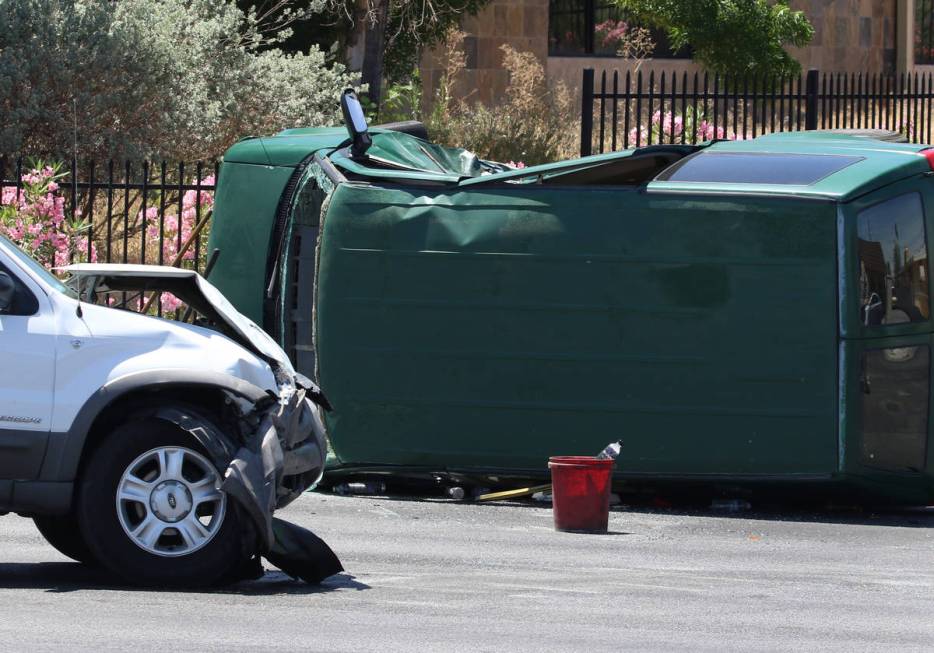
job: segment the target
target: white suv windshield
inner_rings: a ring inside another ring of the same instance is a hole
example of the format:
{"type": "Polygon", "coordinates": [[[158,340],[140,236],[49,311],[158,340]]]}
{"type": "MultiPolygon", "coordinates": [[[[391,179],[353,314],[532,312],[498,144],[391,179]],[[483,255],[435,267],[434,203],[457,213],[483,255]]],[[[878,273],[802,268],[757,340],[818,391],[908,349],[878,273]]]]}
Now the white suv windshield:
{"type": "Polygon", "coordinates": [[[0,243],[6,246],[4,249],[13,255],[19,262],[32,271],[50,286],[56,290],[72,298],[77,298],[77,294],[73,290],[69,288],[39,263],[33,259],[20,249],[11,241],[2,235],[0,235],[0,243]]]}

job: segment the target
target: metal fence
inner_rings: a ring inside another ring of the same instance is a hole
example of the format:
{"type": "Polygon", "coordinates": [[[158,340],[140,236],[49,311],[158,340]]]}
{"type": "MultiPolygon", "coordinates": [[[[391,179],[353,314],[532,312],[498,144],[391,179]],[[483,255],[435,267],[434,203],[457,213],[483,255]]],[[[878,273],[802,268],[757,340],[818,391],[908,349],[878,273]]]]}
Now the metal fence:
{"type": "MultiPolygon", "coordinates": [[[[53,195],[63,199],[65,216],[73,224],[81,223],[83,252],[72,252],[72,258],[110,262],[181,265],[203,271],[208,258],[205,251],[207,228],[192,233],[198,225],[206,226],[211,214],[218,163],[175,163],[128,162],[73,162],[61,169],[56,181],[59,187],[53,195]],[[183,248],[190,234],[194,240],[183,254],[183,248]]],[[[0,155],[0,191],[7,200],[20,198],[26,192],[28,176],[39,163],[28,159],[0,155]]]]}
{"type": "Polygon", "coordinates": [[[907,75],[832,74],[811,70],[803,77],[785,78],[674,74],[602,72],[597,85],[593,69],[584,69],[582,86],[581,156],[658,143],[694,143],[715,138],[746,139],[773,132],[821,129],[883,129],[901,132],[912,142],[931,143],[934,79],[931,73],[907,75]]]}

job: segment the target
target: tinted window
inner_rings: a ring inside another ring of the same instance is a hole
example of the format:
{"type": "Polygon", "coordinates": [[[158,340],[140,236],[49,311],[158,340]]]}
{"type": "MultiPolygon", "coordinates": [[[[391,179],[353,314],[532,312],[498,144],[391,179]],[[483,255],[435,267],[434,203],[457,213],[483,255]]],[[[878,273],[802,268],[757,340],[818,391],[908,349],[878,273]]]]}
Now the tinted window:
{"type": "Polygon", "coordinates": [[[929,317],[928,268],[924,215],[920,194],[914,193],[894,198],[866,209],[857,216],[858,235],[860,318],[864,325],[871,326],[923,321],[929,317]]]}
{"type": "Polygon", "coordinates": [[[20,279],[7,268],[0,263],[0,271],[9,275],[13,280],[15,288],[13,302],[8,311],[4,315],[30,316],[36,314],[39,308],[38,302],[36,298],[20,279]]]}
{"type": "Polygon", "coordinates": [[[808,185],[863,159],[855,156],[783,154],[704,152],[682,160],[657,177],[662,181],[726,183],[754,183],[788,185],[808,185]]]}
{"type": "Polygon", "coordinates": [[[864,464],[880,468],[904,471],[919,471],[924,468],[928,427],[928,407],[930,360],[929,346],[918,346],[866,351],[862,361],[862,437],[861,458],[864,464]]]}

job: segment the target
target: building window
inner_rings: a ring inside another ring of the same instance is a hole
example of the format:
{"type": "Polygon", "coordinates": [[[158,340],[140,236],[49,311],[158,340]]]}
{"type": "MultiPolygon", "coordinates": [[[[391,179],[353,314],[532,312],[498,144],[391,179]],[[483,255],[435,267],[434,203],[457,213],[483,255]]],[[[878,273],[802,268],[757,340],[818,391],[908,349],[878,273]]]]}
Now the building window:
{"type": "MultiPolygon", "coordinates": [[[[549,56],[620,56],[620,41],[626,30],[639,25],[627,17],[626,13],[614,3],[591,0],[549,0],[549,56]]],[[[649,56],[653,58],[691,58],[691,48],[683,48],[677,51],[673,51],[664,29],[649,27],[649,33],[656,46],[649,56]]]]}
{"type": "Polygon", "coordinates": [[[934,0],[915,0],[914,55],[915,63],[919,65],[934,65],[934,0]]]}

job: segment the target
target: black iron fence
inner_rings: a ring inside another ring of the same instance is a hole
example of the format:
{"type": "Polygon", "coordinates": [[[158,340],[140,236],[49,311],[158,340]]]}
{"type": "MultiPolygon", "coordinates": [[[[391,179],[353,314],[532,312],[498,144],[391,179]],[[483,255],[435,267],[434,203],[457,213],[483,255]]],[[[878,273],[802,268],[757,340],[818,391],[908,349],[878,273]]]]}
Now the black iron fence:
{"type": "Polygon", "coordinates": [[[882,129],[904,133],[909,141],[930,143],[932,138],[932,109],[934,105],[934,78],[931,73],[908,75],[821,74],[817,69],[795,78],[741,77],[704,74],[671,74],[602,72],[597,84],[593,69],[584,69],[582,89],[581,156],[660,143],[695,143],[716,138],[745,139],[773,132],[821,129],[882,129]]]}
{"type": "MultiPolygon", "coordinates": [[[[43,221],[54,222],[55,231],[71,236],[68,260],[176,265],[203,271],[208,259],[205,250],[218,163],[176,164],[126,161],[99,163],[93,161],[51,166],[38,160],[0,156],[0,211],[15,204],[18,211],[8,211],[6,233],[17,228],[11,214],[23,215],[29,227],[40,230],[43,221]]],[[[53,252],[44,263],[51,265],[63,263],[53,252]]],[[[29,240],[30,236],[24,233],[22,240],[29,240]]]]}

